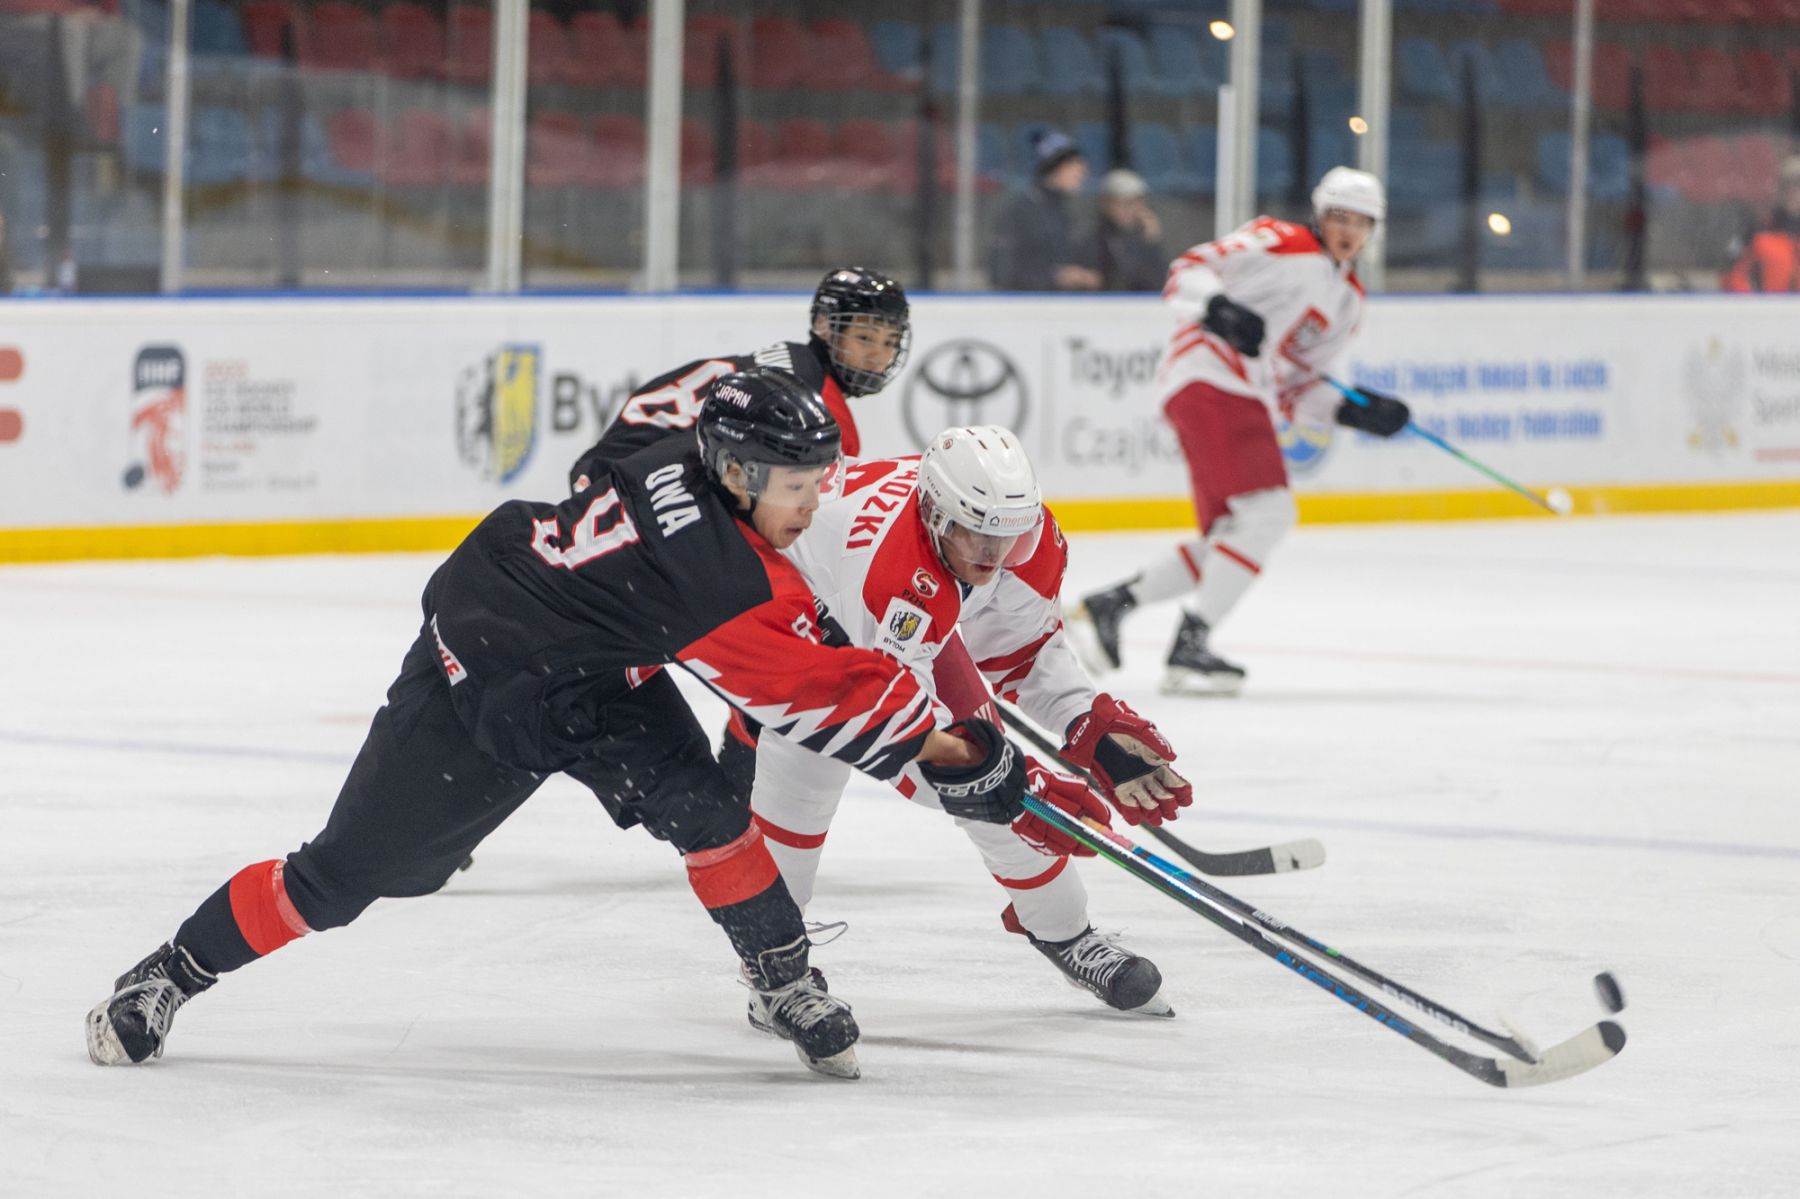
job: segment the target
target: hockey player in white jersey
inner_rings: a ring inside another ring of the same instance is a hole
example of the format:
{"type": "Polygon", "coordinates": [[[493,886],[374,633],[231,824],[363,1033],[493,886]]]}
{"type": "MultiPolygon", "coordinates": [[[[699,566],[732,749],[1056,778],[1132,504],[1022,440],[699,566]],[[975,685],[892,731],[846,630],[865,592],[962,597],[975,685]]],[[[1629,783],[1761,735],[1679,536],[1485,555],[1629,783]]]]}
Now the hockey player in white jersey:
{"type": "MultiPolygon", "coordinates": [[[[1150,722],[1094,686],[1064,641],[1059,592],[1067,558],[1065,541],[1041,498],[1030,463],[1012,433],[996,427],[950,429],[936,436],[922,457],[866,461],[849,468],[841,499],[821,509],[811,530],[787,552],[818,597],[827,634],[885,651],[933,682],[935,696],[960,720],[990,701],[989,687],[1045,727],[1065,733],[1064,757],[1094,775],[1106,797],[1130,823],[1160,823],[1191,802],[1191,787],[1170,765],[1175,752],[1150,722]]],[[[1170,1016],[1156,965],[1092,930],[1084,887],[1067,854],[1090,852],[1034,828],[959,821],[1010,901],[1001,916],[1006,929],[1024,935],[1072,981],[1117,1009],[1170,1016]]],[[[850,772],[794,740],[765,732],[756,751],[752,809],[792,895],[804,907],[811,897],[818,861],[850,772]]],[[[1107,811],[1084,785],[1033,765],[1033,793],[1052,790],[1063,802],[1104,820],[1107,811]]],[[[895,782],[902,794],[933,807],[936,799],[909,770],[895,782]]]]}
{"type": "Polygon", "coordinates": [[[1308,227],[1262,216],[1223,239],[1193,247],[1172,263],[1163,295],[1180,320],[1157,370],[1166,416],[1176,430],[1189,470],[1200,536],[1181,542],[1128,580],[1086,597],[1070,615],[1072,635],[1094,669],[1121,666],[1120,624],[1138,606],[1183,596],[1182,615],[1167,661],[1164,692],[1236,692],[1246,672],[1212,651],[1208,638],[1256,579],[1298,518],[1273,420],[1280,414],[1302,425],[1342,424],[1378,436],[1391,437],[1406,426],[1410,414],[1403,401],[1363,387],[1368,406],[1351,403],[1320,379],[1358,331],[1364,308],[1364,290],[1351,265],[1386,214],[1382,182],[1369,173],[1342,166],[1327,171],[1312,194],[1315,223],[1308,227]]]}

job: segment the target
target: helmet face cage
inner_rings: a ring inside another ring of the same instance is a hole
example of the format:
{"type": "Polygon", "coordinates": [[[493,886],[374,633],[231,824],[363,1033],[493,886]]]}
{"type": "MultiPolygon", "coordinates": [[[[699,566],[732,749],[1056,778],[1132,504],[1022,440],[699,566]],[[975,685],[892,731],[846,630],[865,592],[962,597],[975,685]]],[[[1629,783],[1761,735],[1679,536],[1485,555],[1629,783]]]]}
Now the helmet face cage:
{"type": "Polygon", "coordinates": [[[834,374],[846,395],[859,396],[880,391],[900,373],[910,347],[910,308],[900,284],[887,277],[856,266],[830,272],[816,290],[811,310],[814,334],[824,342],[834,374]],[[859,341],[873,331],[884,341],[895,331],[898,335],[891,358],[881,370],[856,366],[849,361],[853,354],[849,340],[854,335],[859,341]],[[819,318],[825,318],[825,333],[818,332],[819,318]]]}

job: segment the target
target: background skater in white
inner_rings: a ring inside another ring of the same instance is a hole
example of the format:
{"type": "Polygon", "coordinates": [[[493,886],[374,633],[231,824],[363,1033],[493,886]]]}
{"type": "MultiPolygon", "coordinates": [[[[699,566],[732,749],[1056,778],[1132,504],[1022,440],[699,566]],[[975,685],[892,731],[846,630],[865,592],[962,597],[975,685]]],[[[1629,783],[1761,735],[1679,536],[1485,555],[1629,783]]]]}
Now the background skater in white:
{"type": "Polygon", "coordinates": [[[1189,470],[1200,536],[1184,541],[1121,584],[1087,595],[1070,617],[1078,647],[1094,670],[1121,665],[1120,624],[1133,607],[1185,595],[1182,618],[1168,657],[1163,691],[1235,692],[1246,672],[1211,651],[1207,638],[1246,593],[1298,516],[1273,423],[1278,412],[1304,424],[1335,422],[1386,438],[1404,429],[1410,414],[1403,401],[1363,387],[1367,407],[1344,399],[1320,379],[1358,331],[1364,308],[1364,291],[1351,266],[1386,213],[1385,194],[1375,175],[1337,166],[1325,174],[1312,194],[1315,224],[1310,228],[1262,216],[1225,238],[1193,247],[1173,262],[1163,295],[1180,319],[1158,369],[1165,414],[1177,432],[1189,470]]]}
{"type": "MultiPolygon", "coordinates": [[[[1098,693],[1065,642],[1060,612],[1060,587],[1067,559],[1066,543],[1041,498],[1032,468],[1014,436],[1002,428],[950,429],[934,438],[923,457],[861,462],[849,470],[842,500],[820,509],[813,528],[788,552],[820,600],[822,622],[856,646],[882,649],[932,679],[936,697],[960,720],[990,702],[989,685],[1045,727],[1065,731],[1064,757],[1094,774],[1112,804],[1133,824],[1171,819],[1191,800],[1191,787],[1169,764],[1176,755],[1155,727],[1113,697],[1098,693]]],[[[1024,935],[1070,979],[1117,1009],[1170,1016],[1156,965],[1092,930],[1084,886],[1066,856],[1074,843],[1046,844],[1037,831],[958,820],[1010,900],[1002,916],[1007,929],[1024,935]]],[[[818,861],[850,772],[795,741],[765,732],[757,750],[752,809],[792,895],[804,907],[811,897],[818,861]]],[[[1037,768],[1031,790],[1106,813],[1083,785],[1037,768]]],[[[935,798],[908,773],[895,780],[903,795],[935,808],[935,798]]]]}

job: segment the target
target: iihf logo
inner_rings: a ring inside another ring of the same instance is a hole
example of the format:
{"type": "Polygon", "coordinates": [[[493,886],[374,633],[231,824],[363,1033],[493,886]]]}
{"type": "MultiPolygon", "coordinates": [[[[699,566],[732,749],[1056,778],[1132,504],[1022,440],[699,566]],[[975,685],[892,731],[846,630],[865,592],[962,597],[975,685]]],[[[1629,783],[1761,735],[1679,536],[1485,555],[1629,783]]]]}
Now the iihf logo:
{"type": "Polygon", "coordinates": [[[138,352],[133,366],[128,462],[121,481],[127,490],[138,489],[148,477],[159,491],[171,495],[180,485],[185,471],[186,454],[183,442],[185,427],[185,358],[178,347],[166,346],[147,346],[138,352]]]}

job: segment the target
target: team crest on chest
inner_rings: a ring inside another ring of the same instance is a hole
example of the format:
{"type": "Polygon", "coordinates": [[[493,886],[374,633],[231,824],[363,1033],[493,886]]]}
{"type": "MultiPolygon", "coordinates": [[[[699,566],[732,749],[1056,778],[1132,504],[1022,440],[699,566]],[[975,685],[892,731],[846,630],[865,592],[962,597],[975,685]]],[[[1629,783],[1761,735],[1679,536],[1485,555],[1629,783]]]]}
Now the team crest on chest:
{"type": "Polygon", "coordinates": [[[880,627],[880,639],[893,653],[922,640],[923,636],[930,625],[931,617],[927,612],[903,599],[896,597],[889,602],[880,627]]]}

